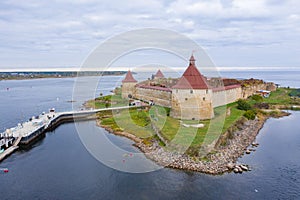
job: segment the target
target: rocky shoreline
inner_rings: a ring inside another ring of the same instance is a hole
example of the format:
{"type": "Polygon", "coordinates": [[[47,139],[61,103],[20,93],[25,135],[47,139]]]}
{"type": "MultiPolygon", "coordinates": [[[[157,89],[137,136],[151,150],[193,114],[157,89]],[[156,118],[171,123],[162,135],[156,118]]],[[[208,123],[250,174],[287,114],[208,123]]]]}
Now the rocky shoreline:
{"type": "Polygon", "coordinates": [[[245,122],[242,129],[234,132],[234,137],[228,141],[228,143],[224,146],[219,146],[214,154],[209,154],[207,160],[196,158],[191,157],[187,155],[174,152],[167,151],[159,145],[157,141],[153,141],[150,146],[143,143],[143,140],[137,137],[132,134],[125,132],[114,132],[111,128],[106,126],[102,126],[98,119],[97,125],[104,128],[111,133],[129,138],[135,142],[135,146],[139,148],[145,155],[148,158],[160,165],[171,168],[187,170],[196,171],[209,174],[215,175],[220,174],[234,170],[238,158],[244,154],[249,146],[255,141],[256,137],[260,130],[263,126],[268,117],[261,117],[254,120],[250,120],[245,122]]]}

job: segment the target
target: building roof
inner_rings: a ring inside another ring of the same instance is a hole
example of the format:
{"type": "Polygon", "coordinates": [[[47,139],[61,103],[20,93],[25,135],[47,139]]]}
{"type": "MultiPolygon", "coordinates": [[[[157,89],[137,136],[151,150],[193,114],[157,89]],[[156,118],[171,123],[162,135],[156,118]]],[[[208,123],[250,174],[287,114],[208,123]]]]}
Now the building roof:
{"type": "Polygon", "coordinates": [[[132,82],[133,83],[137,82],[133,77],[133,76],[130,70],[129,69],[125,77],[122,81],[122,83],[128,83],[132,82]]]}
{"type": "Polygon", "coordinates": [[[171,88],[182,89],[207,89],[209,88],[207,84],[205,79],[201,73],[200,73],[195,64],[195,60],[193,54],[190,59],[190,62],[188,67],[179,80],[176,85],[175,85],[171,88]]]}
{"type": "Polygon", "coordinates": [[[164,78],[164,76],[162,72],[160,71],[162,70],[158,70],[156,74],[155,75],[156,78],[164,78]]]}

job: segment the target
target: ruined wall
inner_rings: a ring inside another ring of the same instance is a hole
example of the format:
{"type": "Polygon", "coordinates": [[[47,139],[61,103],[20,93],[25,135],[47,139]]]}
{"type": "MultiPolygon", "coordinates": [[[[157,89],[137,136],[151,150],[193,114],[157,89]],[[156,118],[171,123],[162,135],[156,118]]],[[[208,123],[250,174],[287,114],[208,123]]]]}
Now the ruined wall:
{"type": "Polygon", "coordinates": [[[172,97],[171,91],[167,91],[157,90],[153,89],[136,87],[136,91],[134,97],[138,99],[150,101],[151,100],[153,100],[155,104],[160,105],[166,107],[171,107],[171,101],[172,97]]]}
{"type": "Polygon", "coordinates": [[[122,86],[122,98],[128,98],[128,94],[129,95],[135,96],[134,95],[136,91],[135,92],[135,87],[136,83],[123,83],[122,86]]]}
{"type": "Polygon", "coordinates": [[[201,90],[179,89],[173,89],[172,92],[172,103],[171,116],[175,118],[186,119],[190,120],[194,119],[197,120],[210,119],[214,117],[214,113],[212,103],[212,90],[201,90]]]}
{"type": "Polygon", "coordinates": [[[254,94],[255,93],[257,92],[255,91],[262,90],[267,90],[267,84],[265,83],[260,83],[262,84],[257,84],[253,85],[245,86],[242,87],[242,98],[245,99],[254,94]]]}
{"type": "Polygon", "coordinates": [[[236,101],[241,98],[242,98],[242,91],[241,87],[237,87],[239,88],[227,89],[229,90],[215,91],[213,93],[213,99],[212,97],[213,106],[214,108],[220,106],[235,102],[236,101]]]}

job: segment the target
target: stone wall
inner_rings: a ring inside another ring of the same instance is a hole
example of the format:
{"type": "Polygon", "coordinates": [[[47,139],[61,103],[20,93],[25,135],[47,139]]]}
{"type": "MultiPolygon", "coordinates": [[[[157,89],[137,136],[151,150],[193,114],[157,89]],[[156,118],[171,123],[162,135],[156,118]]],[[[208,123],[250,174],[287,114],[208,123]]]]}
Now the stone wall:
{"type": "Polygon", "coordinates": [[[213,101],[213,106],[214,108],[220,106],[235,102],[236,101],[241,98],[242,98],[242,91],[241,87],[237,87],[239,88],[227,89],[229,90],[214,91],[213,94],[212,103],[213,101]]]}
{"type": "Polygon", "coordinates": [[[166,107],[171,107],[171,101],[172,97],[171,91],[166,91],[153,89],[136,87],[136,91],[134,97],[138,99],[150,101],[151,100],[153,100],[155,104],[166,107]]]}
{"type": "Polygon", "coordinates": [[[124,99],[128,98],[128,95],[130,95],[134,96],[135,92],[136,94],[135,87],[136,83],[123,83],[122,86],[122,98],[126,98],[124,99]]]}
{"type": "Polygon", "coordinates": [[[201,90],[179,89],[173,89],[172,92],[172,103],[171,116],[175,118],[178,118],[191,120],[193,119],[197,120],[210,119],[214,117],[213,107],[212,104],[212,90],[201,90]]]}
{"type": "Polygon", "coordinates": [[[268,86],[271,83],[259,83],[261,84],[256,84],[242,87],[242,94],[241,98],[245,99],[249,97],[250,96],[251,96],[259,90],[265,90],[269,89],[268,86]]]}

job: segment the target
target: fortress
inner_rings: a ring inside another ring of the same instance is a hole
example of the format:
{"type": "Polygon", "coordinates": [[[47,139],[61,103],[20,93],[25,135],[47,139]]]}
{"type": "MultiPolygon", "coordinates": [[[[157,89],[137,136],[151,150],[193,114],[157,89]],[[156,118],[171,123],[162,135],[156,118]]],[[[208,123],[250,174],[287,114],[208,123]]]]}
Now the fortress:
{"type": "Polygon", "coordinates": [[[273,91],[277,89],[273,83],[266,83],[261,80],[252,79],[240,81],[235,79],[213,78],[208,78],[202,75],[196,66],[194,56],[192,55],[189,61],[189,65],[183,74],[180,78],[165,78],[163,74],[160,70],[150,79],[138,83],[129,70],[122,82],[122,98],[132,98],[141,100],[152,101],[158,105],[171,108],[170,115],[175,118],[193,120],[197,120],[210,119],[214,117],[214,108],[234,102],[241,98],[244,99],[254,94],[259,90],[268,90],[273,91]]]}

